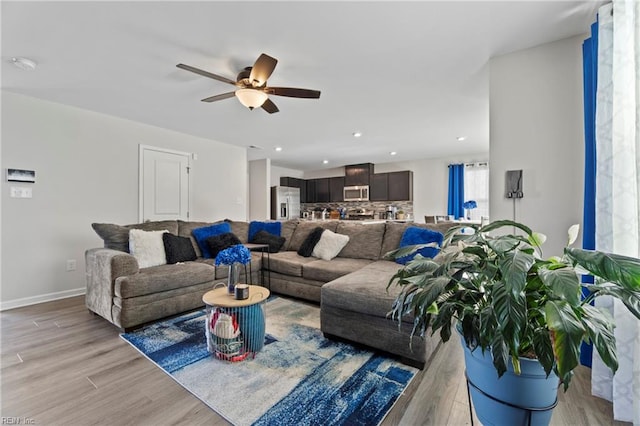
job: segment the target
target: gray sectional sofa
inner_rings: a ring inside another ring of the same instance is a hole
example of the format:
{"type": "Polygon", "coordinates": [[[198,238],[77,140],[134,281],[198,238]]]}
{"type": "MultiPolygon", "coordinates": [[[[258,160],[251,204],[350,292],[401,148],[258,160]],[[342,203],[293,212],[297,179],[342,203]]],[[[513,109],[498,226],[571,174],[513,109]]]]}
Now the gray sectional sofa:
{"type": "MultiPolygon", "coordinates": [[[[386,253],[398,247],[403,233],[408,226],[417,226],[445,232],[452,224],[363,223],[340,221],[283,221],[281,235],[286,239],[281,251],[263,257],[260,252],[252,252],[251,270],[253,274],[251,281],[257,283],[262,269],[269,278],[268,283],[272,292],[321,303],[321,328],[327,337],[348,340],[397,355],[405,362],[422,368],[437,346],[439,339],[414,337],[410,345],[411,323],[403,324],[402,328],[386,317],[399,290],[396,286],[386,288],[391,277],[402,265],[382,258],[386,253]],[[349,241],[334,259],[328,260],[299,256],[297,251],[311,232],[318,226],[349,237],[349,241]]],[[[177,235],[191,237],[191,230],[209,223],[174,221],[166,221],[124,226],[102,224],[103,229],[95,229],[105,242],[105,248],[90,249],[86,252],[87,272],[86,307],[123,329],[129,329],[151,321],[203,306],[202,295],[216,283],[226,278],[227,267],[214,267],[212,260],[199,257],[196,261],[139,269],[135,257],[124,252],[126,235],[129,229],[157,230],[166,229],[177,235]]],[[[249,223],[230,221],[232,231],[243,243],[247,242],[249,223]]],[[[196,243],[191,239],[197,254],[201,255],[196,243]]]]}

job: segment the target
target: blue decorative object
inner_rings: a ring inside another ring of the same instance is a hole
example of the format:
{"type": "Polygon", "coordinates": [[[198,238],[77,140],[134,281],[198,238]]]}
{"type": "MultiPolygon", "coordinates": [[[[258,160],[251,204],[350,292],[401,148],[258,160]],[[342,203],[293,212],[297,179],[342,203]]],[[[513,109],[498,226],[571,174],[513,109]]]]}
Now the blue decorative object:
{"type": "Polygon", "coordinates": [[[463,208],[468,211],[467,215],[467,219],[471,219],[470,210],[477,208],[477,204],[475,200],[470,200],[463,203],[463,208]]]}
{"type": "Polygon", "coordinates": [[[192,233],[198,245],[201,250],[203,258],[213,258],[208,245],[206,241],[210,237],[219,235],[224,233],[228,233],[232,232],[229,223],[223,222],[224,223],[215,224],[208,226],[200,228],[193,229],[192,233]]]}
{"type": "Polygon", "coordinates": [[[473,209],[477,208],[477,204],[475,200],[470,200],[463,203],[463,208],[466,209],[473,209]]]}
{"type": "Polygon", "coordinates": [[[218,253],[215,260],[215,266],[226,265],[232,265],[233,263],[248,264],[251,260],[251,255],[249,250],[242,244],[238,244],[223,250],[218,253]]]}
{"type": "MultiPolygon", "coordinates": [[[[432,243],[436,243],[440,246],[443,241],[443,234],[439,232],[424,228],[414,227],[408,227],[404,232],[399,246],[400,248],[415,245],[432,243]]],[[[410,255],[404,256],[396,259],[396,262],[400,264],[406,264],[414,258],[416,254],[420,254],[425,257],[432,258],[436,256],[439,252],[439,248],[431,247],[425,247],[420,249],[416,252],[410,255]]]]}
{"type": "Polygon", "coordinates": [[[447,214],[454,216],[456,219],[464,217],[463,201],[464,203],[464,164],[450,164],[449,169],[448,205],[447,214]]]}
{"type": "Polygon", "coordinates": [[[269,233],[277,236],[281,236],[281,231],[282,223],[277,221],[271,222],[267,222],[253,221],[249,223],[248,240],[251,241],[257,232],[263,230],[269,233]]]}

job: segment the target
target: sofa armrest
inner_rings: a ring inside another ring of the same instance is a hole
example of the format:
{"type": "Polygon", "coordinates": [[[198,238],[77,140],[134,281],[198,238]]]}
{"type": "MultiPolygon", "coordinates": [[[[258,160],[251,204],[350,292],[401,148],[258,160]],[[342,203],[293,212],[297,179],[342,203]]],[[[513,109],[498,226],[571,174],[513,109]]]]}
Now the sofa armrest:
{"type": "Polygon", "coordinates": [[[112,313],[115,280],[119,277],[136,274],[139,270],[139,266],[136,259],[133,255],[123,252],[111,249],[101,248],[90,249],[85,252],[86,272],[86,291],[85,302],[88,309],[112,322],[113,322],[112,313]]]}

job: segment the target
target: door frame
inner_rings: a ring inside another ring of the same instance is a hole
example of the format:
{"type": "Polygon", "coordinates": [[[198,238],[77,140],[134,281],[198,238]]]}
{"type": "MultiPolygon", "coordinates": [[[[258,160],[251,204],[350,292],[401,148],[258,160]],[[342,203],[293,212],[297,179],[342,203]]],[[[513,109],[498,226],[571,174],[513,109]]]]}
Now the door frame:
{"type": "Polygon", "coordinates": [[[192,162],[193,158],[192,153],[170,149],[157,147],[149,145],[139,144],[139,187],[138,196],[139,200],[138,217],[139,224],[144,221],[143,213],[144,201],[144,150],[150,150],[170,154],[182,155],[187,157],[188,161],[187,186],[188,186],[187,193],[187,208],[190,219],[191,205],[191,176],[192,162]]]}

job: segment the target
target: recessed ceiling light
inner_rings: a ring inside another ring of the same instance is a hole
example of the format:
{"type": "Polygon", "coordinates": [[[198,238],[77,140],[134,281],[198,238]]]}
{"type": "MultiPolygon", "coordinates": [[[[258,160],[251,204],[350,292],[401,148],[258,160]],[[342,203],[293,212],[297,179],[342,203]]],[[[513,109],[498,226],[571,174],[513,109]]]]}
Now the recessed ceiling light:
{"type": "Polygon", "coordinates": [[[353,135],[355,138],[358,138],[362,136],[362,133],[360,132],[354,132],[353,135]]]}
{"type": "Polygon", "coordinates": [[[279,152],[282,151],[282,147],[275,147],[275,149],[274,147],[275,151],[279,152]]]}
{"type": "Polygon", "coordinates": [[[458,142],[459,141],[463,141],[467,138],[464,136],[460,136],[456,138],[458,142]]]}
{"type": "Polygon", "coordinates": [[[324,164],[328,164],[329,162],[329,160],[326,160],[326,159],[321,162],[324,164]]]}
{"type": "Polygon", "coordinates": [[[34,61],[27,58],[19,57],[12,57],[11,60],[14,66],[23,70],[30,71],[36,70],[35,69],[38,64],[34,61]]]}
{"type": "Polygon", "coordinates": [[[393,151],[389,153],[391,156],[394,156],[398,153],[395,151],[393,151]]]}

